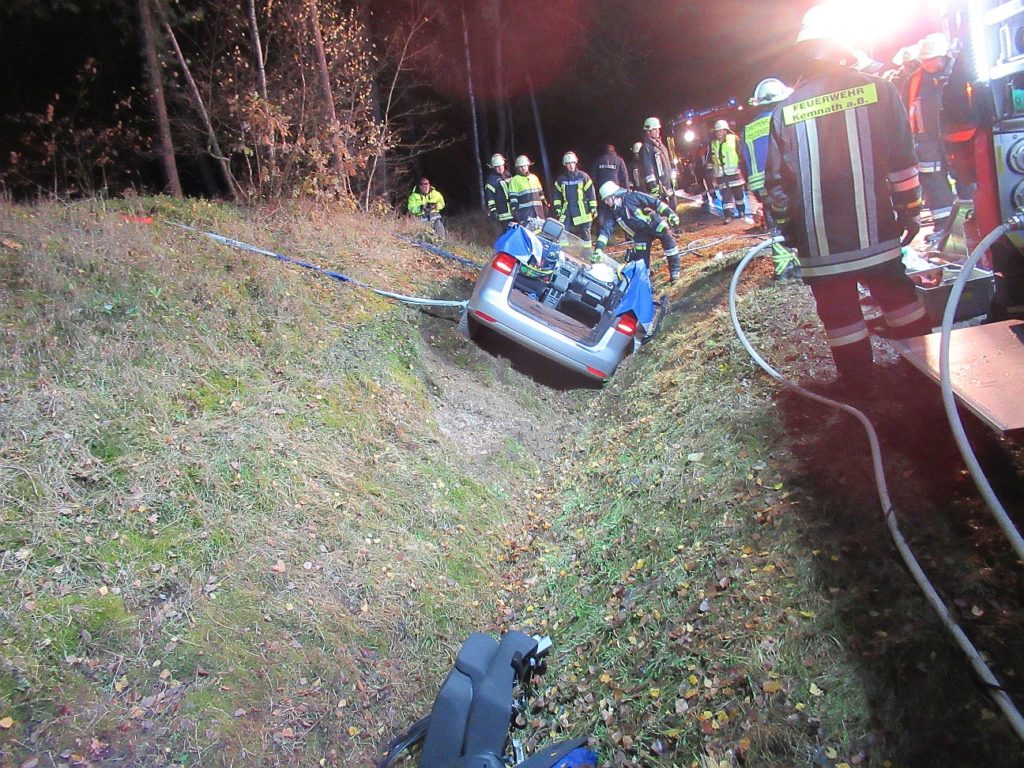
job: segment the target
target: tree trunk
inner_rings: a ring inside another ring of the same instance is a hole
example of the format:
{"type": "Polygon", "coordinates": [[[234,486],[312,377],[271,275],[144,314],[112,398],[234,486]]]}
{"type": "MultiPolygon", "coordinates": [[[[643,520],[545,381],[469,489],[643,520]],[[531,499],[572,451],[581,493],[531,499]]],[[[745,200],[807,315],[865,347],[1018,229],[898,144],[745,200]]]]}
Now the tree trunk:
{"type": "Polygon", "coordinates": [[[545,179],[545,186],[547,190],[552,190],[552,178],[547,149],[543,133],[540,114],[536,99],[531,77],[528,75],[528,83],[530,100],[534,118],[539,147],[545,179]]]}
{"type": "Polygon", "coordinates": [[[181,197],[183,193],[177,171],[174,148],[162,82],[162,76],[156,50],[156,45],[153,22],[149,0],[137,0],[141,25],[145,61],[150,94],[156,114],[158,133],[159,152],[165,175],[167,192],[176,197],[181,197]]]}
{"type": "Polygon", "coordinates": [[[238,185],[232,174],[226,158],[222,152],[206,107],[173,31],[169,24],[165,20],[164,29],[172,46],[183,73],[194,105],[201,118],[208,137],[208,152],[217,162],[229,192],[233,200],[239,200],[239,190],[238,185]]]}
{"type": "Polygon", "coordinates": [[[492,32],[494,56],[494,69],[493,76],[496,111],[498,121],[495,151],[504,153],[509,151],[509,141],[510,127],[506,109],[506,101],[504,87],[503,55],[502,48],[503,43],[502,36],[503,25],[501,15],[501,0],[489,0],[482,11],[489,19],[492,32]]]}
{"type": "Polygon", "coordinates": [[[473,140],[473,150],[478,177],[478,190],[481,209],[485,208],[483,169],[481,159],[481,151],[477,117],[477,108],[473,83],[472,68],[467,24],[464,1],[461,5],[461,16],[467,72],[468,93],[470,100],[472,118],[473,140]]]}
{"type": "Polygon", "coordinates": [[[255,4],[255,0],[248,0],[248,12],[252,42],[257,70],[257,80],[259,92],[264,101],[269,101],[266,78],[265,65],[257,19],[255,4]]]}
{"type": "Polygon", "coordinates": [[[340,134],[340,127],[336,112],[321,30],[317,0],[307,0],[307,15],[311,28],[325,105],[329,123],[328,127],[332,149],[331,162],[331,168],[348,192],[348,179],[343,160],[343,150],[340,134]]]}

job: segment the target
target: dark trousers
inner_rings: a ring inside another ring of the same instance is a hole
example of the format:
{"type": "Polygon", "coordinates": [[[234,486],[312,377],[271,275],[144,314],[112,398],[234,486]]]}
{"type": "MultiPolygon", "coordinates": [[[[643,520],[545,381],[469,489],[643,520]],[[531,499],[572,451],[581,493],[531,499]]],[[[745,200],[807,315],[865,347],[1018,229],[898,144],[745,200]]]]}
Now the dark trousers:
{"type": "Polygon", "coordinates": [[[858,283],[863,283],[885,314],[891,337],[900,338],[926,334],[931,331],[931,327],[913,284],[898,258],[867,269],[833,276],[806,279],[815,299],[819,317],[824,325],[830,348],[837,369],[842,377],[857,379],[869,376],[873,357],[867,326],[861,308],[858,283]]]}

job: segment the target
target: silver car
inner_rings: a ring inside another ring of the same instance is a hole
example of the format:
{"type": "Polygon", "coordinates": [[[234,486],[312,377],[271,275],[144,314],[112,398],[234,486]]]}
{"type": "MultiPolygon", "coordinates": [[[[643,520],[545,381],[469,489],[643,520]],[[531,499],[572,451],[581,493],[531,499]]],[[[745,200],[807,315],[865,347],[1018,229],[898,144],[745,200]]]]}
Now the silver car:
{"type": "MultiPolygon", "coordinates": [[[[579,238],[567,233],[559,222],[551,219],[544,222],[534,221],[499,238],[492,262],[480,270],[466,315],[470,337],[476,340],[484,327],[563,366],[600,382],[612,376],[623,358],[634,350],[638,328],[641,336],[645,333],[637,317],[649,322],[643,301],[635,308],[628,277],[620,277],[617,262],[605,256],[602,261],[592,265],[588,249],[579,238]]],[[[646,282],[646,302],[650,301],[650,282],[644,268],[641,280],[646,282]]]]}

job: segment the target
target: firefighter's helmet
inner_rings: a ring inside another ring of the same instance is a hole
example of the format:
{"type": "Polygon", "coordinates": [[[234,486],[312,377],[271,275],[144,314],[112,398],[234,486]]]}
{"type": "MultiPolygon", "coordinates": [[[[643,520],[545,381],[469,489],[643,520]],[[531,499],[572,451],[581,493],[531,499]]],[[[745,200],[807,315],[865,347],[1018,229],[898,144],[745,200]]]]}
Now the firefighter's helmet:
{"type": "Polygon", "coordinates": [[[601,186],[599,190],[599,196],[602,201],[617,194],[621,191],[621,187],[613,181],[606,181],[601,186]]]}
{"type": "Polygon", "coordinates": [[[644,131],[648,131],[662,128],[660,121],[657,117],[649,117],[644,121],[643,128],[644,131]]]}
{"type": "Polygon", "coordinates": [[[525,155],[520,155],[516,157],[515,163],[515,167],[518,168],[526,167],[527,169],[531,164],[530,159],[525,155]]]}
{"type": "Polygon", "coordinates": [[[723,130],[729,131],[729,126],[728,122],[724,119],[718,119],[714,124],[713,129],[714,131],[723,130]]]}
{"type": "Polygon", "coordinates": [[[804,15],[796,39],[796,43],[819,40],[835,40],[841,34],[839,17],[834,7],[822,5],[811,7],[804,15]]]}
{"type": "Polygon", "coordinates": [[[578,158],[574,152],[568,150],[565,154],[562,159],[562,164],[566,165],[570,163],[579,163],[578,158]]]}
{"type": "Polygon", "coordinates": [[[632,147],[632,152],[637,155],[640,151],[642,147],[642,143],[640,142],[635,142],[632,147]]]}
{"type": "Polygon", "coordinates": [[[492,155],[490,162],[490,166],[493,168],[503,165],[507,162],[503,155],[496,153],[492,155]]]}
{"type": "Polygon", "coordinates": [[[749,102],[752,106],[760,106],[775,103],[784,100],[792,93],[792,89],[788,87],[780,80],[776,78],[767,78],[759,82],[753,91],[753,95],[749,102]]]}
{"type": "Polygon", "coordinates": [[[943,57],[948,55],[950,46],[947,37],[942,33],[932,33],[923,38],[920,42],[917,59],[921,60],[943,57]]]}

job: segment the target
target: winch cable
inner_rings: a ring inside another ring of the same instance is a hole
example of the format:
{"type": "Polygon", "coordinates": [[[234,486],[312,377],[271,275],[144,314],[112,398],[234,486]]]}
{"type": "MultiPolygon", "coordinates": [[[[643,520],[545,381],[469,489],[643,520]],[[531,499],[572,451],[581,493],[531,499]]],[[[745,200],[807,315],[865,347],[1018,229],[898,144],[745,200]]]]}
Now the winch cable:
{"type": "Polygon", "coordinates": [[[471,268],[480,269],[486,266],[465,258],[464,258],[436,245],[402,235],[395,235],[396,237],[413,245],[429,252],[457,262],[471,268]]]}
{"type": "Polygon", "coordinates": [[[1024,540],[995,494],[970,445],[957,410],[952,390],[949,354],[951,330],[957,308],[964,289],[975,266],[990,247],[1001,237],[1009,231],[1024,229],[1024,213],[1018,212],[1005,223],[997,227],[979,242],[963,265],[949,295],[943,317],[941,328],[939,365],[940,371],[940,384],[943,403],[958,448],[978,488],[998,523],[1010,541],[1018,558],[1024,562],[1024,540]]]}
{"type": "Polygon", "coordinates": [[[244,242],[175,222],[167,222],[174,226],[203,235],[228,246],[268,256],[324,275],[332,279],[368,290],[378,295],[415,306],[450,307],[464,310],[468,305],[468,300],[447,300],[410,296],[375,288],[347,275],[304,261],[254,246],[244,242]]]}
{"type": "Polygon", "coordinates": [[[893,505],[888,492],[878,438],[872,424],[862,412],[847,404],[830,399],[809,391],[787,379],[762,358],[749,342],[739,322],[736,307],[736,290],[743,271],[758,254],[775,242],[781,242],[782,238],[768,238],[750,249],[737,266],[729,286],[729,310],[734,329],[742,345],[753,360],[767,373],[787,388],[802,396],[822,404],[848,413],[860,422],[868,436],[877,491],[887,526],[906,567],[945,627],[963,651],[975,672],[986,686],[990,695],[1006,716],[1018,737],[1024,742],[1024,717],[984,661],[981,655],[955,620],[914,556],[900,530],[893,505]]]}

